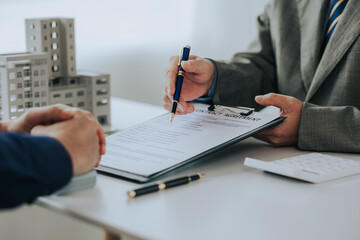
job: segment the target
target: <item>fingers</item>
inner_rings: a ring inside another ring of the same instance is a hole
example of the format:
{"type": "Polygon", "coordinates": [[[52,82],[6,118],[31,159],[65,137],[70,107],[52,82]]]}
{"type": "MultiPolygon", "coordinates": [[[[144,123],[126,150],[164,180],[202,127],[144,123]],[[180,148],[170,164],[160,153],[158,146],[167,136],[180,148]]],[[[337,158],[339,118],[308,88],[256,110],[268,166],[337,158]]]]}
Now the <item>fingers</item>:
{"type": "Polygon", "coordinates": [[[35,126],[41,124],[48,124],[50,123],[62,121],[70,119],[73,115],[73,112],[71,107],[62,104],[58,104],[56,105],[38,108],[33,108],[27,111],[19,120],[20,121],[18,126],[20,127],[22,132],[30,132],[31,129],[35,126]]]}
{"type": "Polygon", "coordinates": [[[208,71],[208,67],[205,63],[204,65],[203,59],[192,59],[194,60],[182,61],[181,65],[183,69],[187,72],[192,73],[202,73],[206,71],[208,71]]]}
{"type": "MultiPolygon", "coordinates": [[[[180,97],[178,105],[177,104],[177,109],[176,114],[178,115],[182,115],[186,114],[191,113],[194,111],[194,107],[193,104],[189,103],[187,103],[184,99],[180,97]]],[[[171,111],[172,107],[172,103],[173,103],[167,95],[164,95],[163,104],[164,109],[171,111]]]]}
{"type": "Polygon", "coordinates": [[[97,132],[99,139],[100,151],[100,155],[104,155],[106,150],[105,151],[106,141],[105,135],[102,128],[100,127],[99,127],[97,132]]]}
{"type": "Polygon", "coordinates": [[[279,94],[271,93],[261,96],[257,96],[255,97],[255,101],[259,104],[265,106],[274,106],[279,108],[283,110],[287,110],[289,105],[288,103],[289,101],[292,97],[287,96],[279,94]]]}
{"type": "Polygon", "coordinates": [[[293,145],[297,143],[299,125],[300,121],[303,103],[299,100],[293,97],[277,94],[272,93],[262,96],[258,96],[255,98],[256,102],[262,105],[267,106],[271,105],[282,109],[281,115],[288,118],[283,122],[275,127],[269,129],[262,132],[258,133],[255,137],[271,144],[274,146],[284,146],[293,145]]]}
{"type": "Polygon", "coordinates": [[[165,69],[165,91],[168,96],[172,96],[174,94],[175,90],[175,81],[178,67],[178,63],[179,57],[177,56],[172,56],[170,59],[169,64],[165,69]]]}
{"type": "MultiPolygon", "coordinates": [[[[165,92],[170,98],[174,95],[175,91],[175,85],[176,77],[178,70],[178,64],[179,58],[178,56],[174,56],[170,58],[169,64],[165,69],[165,92]]],[[[181,65],[186,72],[191,74],[195,74],[199,72],[204,72],[209,70],[207,68],[203,61],[208,61],[193,55],[190,55],[188,61],[183,61],[182,60],[181,65]]]]}

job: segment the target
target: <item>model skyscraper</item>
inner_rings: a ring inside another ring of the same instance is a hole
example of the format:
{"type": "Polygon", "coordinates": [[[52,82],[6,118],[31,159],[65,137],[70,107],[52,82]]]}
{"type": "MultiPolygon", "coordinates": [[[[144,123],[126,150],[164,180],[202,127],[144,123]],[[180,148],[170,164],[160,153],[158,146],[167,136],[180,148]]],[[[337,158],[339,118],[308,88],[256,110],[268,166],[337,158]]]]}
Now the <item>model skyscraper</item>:
{"type": "Polygon", "coordinates": [[[110,75],[92,72],[77,72],[76,67],[75,51],[74,28],[74,19],[62,18],[48,18],[46,19],[28,19],[25,21],[26,33],[26,43],[28,52],[16,54],[0,54],[0,84],[1,91],[0,108],[0,117],[3,120],[13,119],[21,115],[28,108],[60,103],[75,107],[78,107],[92,112],[99,122],[103,125],[110,125],[110,75]]]}

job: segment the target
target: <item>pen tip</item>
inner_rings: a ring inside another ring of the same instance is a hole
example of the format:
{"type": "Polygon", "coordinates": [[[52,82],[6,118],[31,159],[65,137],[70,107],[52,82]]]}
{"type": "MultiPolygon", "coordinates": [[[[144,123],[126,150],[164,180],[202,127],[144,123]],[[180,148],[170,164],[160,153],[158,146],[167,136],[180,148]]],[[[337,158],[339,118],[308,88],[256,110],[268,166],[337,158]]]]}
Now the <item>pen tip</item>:
{"type": "Polygon", "coordinates": [[[198,173],[199,177],[201,178],[205,176],[205,174],[203,173],[198,173]]]}
{"type": "Polygon", "coordinates": [[[170,115],[170,122],[171,124],[173,120],[175,115],[176,114],[172,113],[170,115]]]}

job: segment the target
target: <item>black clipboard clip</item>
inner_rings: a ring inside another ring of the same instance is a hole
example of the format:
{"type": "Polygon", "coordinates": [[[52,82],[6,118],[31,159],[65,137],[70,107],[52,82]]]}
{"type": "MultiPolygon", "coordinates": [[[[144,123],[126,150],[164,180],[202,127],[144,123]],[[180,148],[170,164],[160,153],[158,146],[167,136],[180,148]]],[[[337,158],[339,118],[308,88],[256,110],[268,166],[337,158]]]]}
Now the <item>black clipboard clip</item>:
{"type": "MultiPolygon", "coordinates": [[[[248,116],[254,112],[256,110],[253,108],[244,107],[238,106],[236,106],[231,108],[234,108],[242,110],[246,110],[244,112],[240,112],[240,115],[244,116],[248,116]]],[[[216,105],[212,104],[208,107],[209,112],[210,111],[215,111],[216,105]]],[[[232,110],[229,108],[225,108],[221,111],[231,111],[229,112],[237,114],[239,113],[232,110]]]]}

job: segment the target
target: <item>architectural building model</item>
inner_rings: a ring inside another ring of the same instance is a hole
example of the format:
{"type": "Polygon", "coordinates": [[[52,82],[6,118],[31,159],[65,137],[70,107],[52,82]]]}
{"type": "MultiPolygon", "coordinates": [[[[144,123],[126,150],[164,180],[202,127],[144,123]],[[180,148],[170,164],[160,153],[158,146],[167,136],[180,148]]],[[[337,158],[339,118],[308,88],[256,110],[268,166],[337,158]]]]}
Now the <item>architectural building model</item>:
{"type": "Polygon", "coordinates": [[[50,104],[62,103],[70,106],[77,107],[90,111],[102,125],[110,125],[110,75],[92,72],[77,72],[76,67],[75,52],[74,29],[74,19],[64,18],[48,18],[46,19],[26,19],[25,23],[26,31],[26,44],[28,52],[24,53],[4,54],[0,54],[0,119],[5,120],[13,119],[19,116],[27,109],[33,107],[46,106],[50,104]]]}

